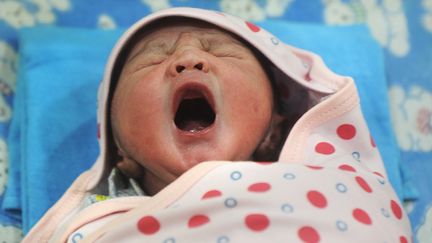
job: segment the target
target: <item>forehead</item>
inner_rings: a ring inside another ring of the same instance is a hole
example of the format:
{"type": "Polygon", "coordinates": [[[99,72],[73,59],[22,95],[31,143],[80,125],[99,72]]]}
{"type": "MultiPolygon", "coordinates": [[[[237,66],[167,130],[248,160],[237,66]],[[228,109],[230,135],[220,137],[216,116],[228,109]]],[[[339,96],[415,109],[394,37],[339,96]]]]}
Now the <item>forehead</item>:
{"type": "Polygon", "coordinates": [[[174,18],[162,19],[150,24],[143,32],[141,36],[143,38],[155,36],[164,36],[181,32],[202,33],[210,34],[214,35],[231,36],[228,32],[215,25],[199,20],[180,17],[174,18]]]}
{"type": "Polygon", "coordinates": [[[150,24],[139,32],[136,35],[130,45],[130,49],[139,49],[144,46],[151,44],[159,44],[161,40],[166,43],[171,41],[174,42],[181,35],[188,35],[193,38],[204,39],[214,39],[226,42],[230,41],[247,47],[240,38],[229,32],[219,27],[209,23],[199,20],[179,17],[179,18],[162,19],[150,24]]]}
{"type": "Polygon", "coordinates": [[[233,37],[225,31],[213,25],[208,24],[203,22],[192,23],[188,22],[180,22],[173,25],[165,25],[162,23],[150,29],[148,33],[143,37],[143,39],[155,37],[161,37],[170,36],[174,34],[187,33],[201,35],[203,34],[210,35],[233,37]]]}

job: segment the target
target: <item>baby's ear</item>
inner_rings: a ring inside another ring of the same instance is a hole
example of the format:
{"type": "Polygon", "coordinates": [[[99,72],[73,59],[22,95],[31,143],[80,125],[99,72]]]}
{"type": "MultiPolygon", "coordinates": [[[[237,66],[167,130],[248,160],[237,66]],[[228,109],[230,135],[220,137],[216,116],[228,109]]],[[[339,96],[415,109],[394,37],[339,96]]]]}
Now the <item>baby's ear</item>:
{"type": "Polygon", "coordinates": [[[117,154],[116,158],[115,165],[126,177],[135,179],[143,177],[144,173],[144,168],[136,161],[128,156],[127,155],[122,149],[118,148],[117,149],[117,154]]]}
{"type": "Polygon", "coordinates": [[[258,161],[277,161],[282,148],[284,144],[287,137],[289,131],[294,122],[289,118],[281,115],[276,112],[274,112],[270,126],[269,130],[264,138],[255,151],[253,155],[253,160],[258,161]]]}

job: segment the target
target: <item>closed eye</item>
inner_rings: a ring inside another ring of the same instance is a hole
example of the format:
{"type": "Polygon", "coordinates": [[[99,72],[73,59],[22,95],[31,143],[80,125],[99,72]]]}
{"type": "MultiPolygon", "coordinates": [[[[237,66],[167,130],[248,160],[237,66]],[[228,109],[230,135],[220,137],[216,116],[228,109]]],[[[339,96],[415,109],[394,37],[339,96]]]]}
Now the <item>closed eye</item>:
{"type": "Polygon", "coordinates": [[[243,59],[243,56],[239,53],[236,51],[224,50],[221,50],[217,51],[211,51],[210,53],[215,56],[217,57],[224,58],[230,58],[243,59]]]}
{"type": "Polygon", "coordinates": [[[156,56],[148,56],[150,57],[143,56],[137,63],[136,70],[139,70],[145,68],[151,67],[162,63],[169,57],[166,55],[160,55],[156,56]]]}

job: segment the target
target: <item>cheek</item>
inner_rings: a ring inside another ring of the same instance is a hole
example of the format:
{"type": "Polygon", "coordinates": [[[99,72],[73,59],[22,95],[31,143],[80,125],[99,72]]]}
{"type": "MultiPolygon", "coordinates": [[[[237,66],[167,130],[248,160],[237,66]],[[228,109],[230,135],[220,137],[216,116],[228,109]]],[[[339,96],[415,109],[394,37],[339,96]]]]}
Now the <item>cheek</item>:
{"type": "Polygon", "coordinates": [[[253,147],[262,140],[270,124],[273,108],[273,97],[270,82],[264,74],[260,72],[255,72],[250,75],[238,76],[232,75],[229,83],[223,88],[226,95],[225,106],[229,111],[228,114],[230,122],[232,125],[233,132],[251,143],[249,146],[253,147]]]}
{"type": "Polygon", "coordinates": [[[272,105],[270,97],[265,97],[265,95],[254,95],[250,93],[243,95],[243,98],[239,98],[237,102],[233,102],[232,111],[231,109],[229,120],[231,124],[229,128],[230,136],[233,140],[233,148],[236,155],[236,160],[249,160],[256,149],[265,137],[270,126],[272,115],[272,105]]]}
{"type": "MultiPolygon", "coordinates": [[[[272,98],[263,94],[259,94],[259,90],[258,92],[254,93],[243,94],[241,98],[236,98],[236,102],[233,102],[232,117],[238,120],[239,124],[236,125],[240,126],[244,126],[250,129],[254,129],[261,130],[266,128],[270,122],[272,111],[272,98]]],[[[236,94],[240,96],[242,94],[236,94]]]]}
{"type": "Polygon", "coordinates": [[[132,137],[130,136],[140,137],[141,140],[145,140],[149,130],[163,131],[157,126],[161,126],[161,122],[157,122],[167,115],[167,101],[163,98],[166,88],[162,87],[161,83],[151,77],[143,77],[139,81],[133,80],[128,80],[120,85],[117,90],[113,101],[113,105],[116,109],[115,118],[117,124],[123,136],[132,137]]]}
{"type": "Polygon", "coordinates": [[[233,107],[234,111],[237,115],[242,114],[249,117],[254,117],[259,120],[261,119],[266,120],[271,115],[273,107],[273,97],[271,85],[263,69],[257,64],[253,65],[246,65],[235,68],[232,65],[224,77],[224,92],[229,100],[227,104],[233,107]]]}

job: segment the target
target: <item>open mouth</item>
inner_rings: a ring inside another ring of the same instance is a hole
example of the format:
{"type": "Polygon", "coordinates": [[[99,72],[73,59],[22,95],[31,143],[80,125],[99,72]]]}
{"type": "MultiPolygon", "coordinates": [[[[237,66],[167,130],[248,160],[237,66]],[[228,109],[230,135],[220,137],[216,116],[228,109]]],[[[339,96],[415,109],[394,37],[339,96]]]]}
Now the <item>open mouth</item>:
{"type": "Polygon", "coordinates": [[[174,119],[174,122],[178,129],[188,132],[196,133],[204,130],[212,125],[215,121],[216,115],[214,110],[211,105],[208,101],[206,96],[202,92],[195,90],[187,90],[181,97],[180,102],[176,111],[174,119]]]}

